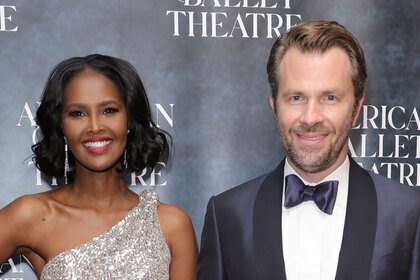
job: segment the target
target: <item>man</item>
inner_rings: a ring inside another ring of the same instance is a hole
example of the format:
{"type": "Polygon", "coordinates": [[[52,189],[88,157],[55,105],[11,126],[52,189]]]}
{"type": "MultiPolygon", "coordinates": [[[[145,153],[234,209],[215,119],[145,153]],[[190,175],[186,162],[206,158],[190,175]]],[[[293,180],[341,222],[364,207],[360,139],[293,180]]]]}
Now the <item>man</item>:
{"type": "Polygon", "coordinates": [[[363,51],[355,38],[342,26],[335,22],[319,21],[308,21],[295,26],[276,41],[271,51],[267,66],[268,77],[272,91],[270,103],[277,121],[279,133],[287,156],[274,171],[236,187],[210,199],[203,229],[198,266],[198,280],[252,280],[298,279],[311,280],[346,279],[357,280],[420,279],[420,191],[366,171],[357,165],[347,154],[349,131],[356,121],[364,98],[364,86],[367,75],[363,51]]]}

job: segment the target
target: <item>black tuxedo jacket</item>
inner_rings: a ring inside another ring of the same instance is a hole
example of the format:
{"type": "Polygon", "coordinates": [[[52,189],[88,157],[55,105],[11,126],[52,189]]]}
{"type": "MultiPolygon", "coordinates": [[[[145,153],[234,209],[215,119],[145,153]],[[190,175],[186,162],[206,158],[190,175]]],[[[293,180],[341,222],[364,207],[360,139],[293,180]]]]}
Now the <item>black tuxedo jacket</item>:
{"type": "MultiPolygon", "coordinates": [[[[337,270],[336,279],[363,280],[420,280],[420,191],[364,170],[350,158],[349,189],[345,223],[337,270]]],[[[286,279],[283,255],[281,222],[284,160],[272,173],[261,176],[210,199],[207,210],[201,241],[201,248],[198,260],[198,280],[269,280],[286,279]]]]}

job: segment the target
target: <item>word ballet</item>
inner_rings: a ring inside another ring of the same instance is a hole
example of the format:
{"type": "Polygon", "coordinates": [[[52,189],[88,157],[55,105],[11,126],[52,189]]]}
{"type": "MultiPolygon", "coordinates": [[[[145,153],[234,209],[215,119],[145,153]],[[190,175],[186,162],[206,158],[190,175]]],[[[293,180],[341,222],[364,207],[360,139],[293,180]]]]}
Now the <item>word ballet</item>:
{"type": "Polygon", "coordinates": [[[352,136],[349,142],[349,149],[353,157],[370,158],[395,158],[399,159],[408,158],[413,158],[420,159],[420,135],[396,134],[387,135],[383,134],[363,134],[352,136]],[[358,147],[354,144],[352,143],[358,143],[358,147]]]}
{"type": "Polygon", "coordinates": [[[231,38],[233,37],[242,38],[271,38],[280,36],[281,34],[302,20],[302,16],[298,14],[287,13],[283,14],[278,13],[282,7],[287,10],[291,9],[289,0],[281,1],[267,0],[178,0],[178,2],[183,4],[183,7],[188,9],[172,10],[166,11],[166,16],[171,19],[173,27],[172,36],[177,37],[183,36],[194,37],[231,38]]]}
{"type": "MultiPolygon", "coordinates": [[[[199,6],[203,7],[207,4],[212,3],[214,7],[237,8],[237,7],[248,8],[270,8],[275,9],[278,5],[277,1],[269,0],[206,0],[180,0],[178,1],[184,3],[184,6],[199,6]]],[[[290,8],[290,0],[284,0],[284,8],[290,8]]]]}

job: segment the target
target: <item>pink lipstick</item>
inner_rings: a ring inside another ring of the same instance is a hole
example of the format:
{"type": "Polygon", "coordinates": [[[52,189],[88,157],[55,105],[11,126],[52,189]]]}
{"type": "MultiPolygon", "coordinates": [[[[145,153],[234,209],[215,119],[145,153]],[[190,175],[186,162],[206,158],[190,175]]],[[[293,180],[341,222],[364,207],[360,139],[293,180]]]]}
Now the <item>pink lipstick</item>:
{"type": "Polygon", "coordinates": [[[82,142],[84,146],[88,151],[92,153],[99,154],[104,152],[109,149],[110,146],[112,142],[112,138],[105,136],[101,136],[103,137],[94,137],[86,139],[82,142]]]}

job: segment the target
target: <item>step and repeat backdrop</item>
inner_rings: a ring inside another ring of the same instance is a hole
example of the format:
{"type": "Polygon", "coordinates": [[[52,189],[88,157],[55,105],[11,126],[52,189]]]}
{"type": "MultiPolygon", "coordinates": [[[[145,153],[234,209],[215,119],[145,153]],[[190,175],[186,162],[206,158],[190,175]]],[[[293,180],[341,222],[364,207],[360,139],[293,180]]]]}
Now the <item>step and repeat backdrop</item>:
{"type": "MultiPolygon", "coordinates": [[[[76,1],[56,0],[0,0],[0,208],[22,195],[46,191],[63,183],[47,177],[36,170],[32,162],[31,146],[37,139],[37,128],[34,117],[46,79],[53,66],[70,57],[98,53],[120,57],[132,63],[138,71],[148,93],[156,123],[174,137],[170,162],[159,163],[157,169],[127,176],[127,183],[136,193],[151,187],[159,194],[161,201],[179,206],[191,216],[199,243],[207,201],[210,197],[275,168],[284,155],[269,102],[270,93],[265,67],[271,46],[276,38],[292,26],[304,20],[315,19],[337,20],[359,39],[365,51],[369,75],[366,90],[366,98],[357,124],[351,133],[349,153],[365,168],[416,188],[420,188],[420,120],[419,116],[420,84],[420,1],[396,1],[362,0],[346,1],[316,0],[312,1],[296,0],[85,0],[76,1]]],[[[0,266],[0,279],[37,279],[23,256],[16,256],[0,266]]],[[[0,231],[8,226],[0,220],[0,231]]]]}

